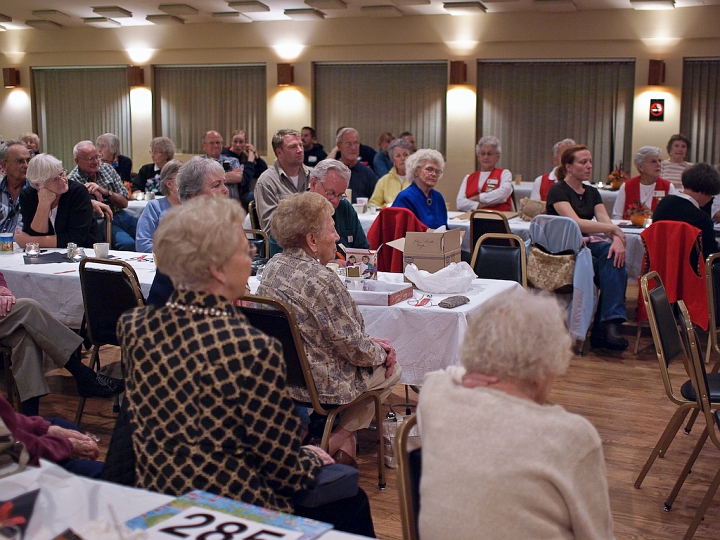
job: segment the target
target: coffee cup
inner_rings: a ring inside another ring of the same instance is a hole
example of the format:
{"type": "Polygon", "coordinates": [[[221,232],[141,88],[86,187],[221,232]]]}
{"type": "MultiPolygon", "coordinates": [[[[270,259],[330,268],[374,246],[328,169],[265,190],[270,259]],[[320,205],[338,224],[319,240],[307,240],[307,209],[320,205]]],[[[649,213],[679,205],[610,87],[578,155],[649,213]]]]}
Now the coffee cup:
{"type": "Polygon", "coordinates": [[[107,259],[109,256],[109,247],[110,247],[109,243],[94,243],[93,246],[96,258],[103,259],[107,259]]]}

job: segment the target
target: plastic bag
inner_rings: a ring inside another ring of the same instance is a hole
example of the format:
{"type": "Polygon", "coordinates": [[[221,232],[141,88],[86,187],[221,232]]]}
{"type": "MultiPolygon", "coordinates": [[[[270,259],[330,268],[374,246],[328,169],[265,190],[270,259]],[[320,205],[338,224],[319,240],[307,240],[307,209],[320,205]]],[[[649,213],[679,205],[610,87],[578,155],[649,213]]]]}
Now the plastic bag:
{"type": "Polygon", "coordinates": [[[403,416],[395,414],[391,411],[384,420],[382,424],[384,451],[385,465],[390,468],[396,468],[396,459],[394,453],[394,440],[398,430],[403,421],[403,416]]]}
{"type": "Polygon", "coordinates": [[[430,293],[441,294],[463,293],[469,291],[476,276],[471,266],[465,262],[451,263],[446,267],[432,274],[423,270],[419,270],[415,264],[407,264],[404,274],[419,290],[430,293]]]}

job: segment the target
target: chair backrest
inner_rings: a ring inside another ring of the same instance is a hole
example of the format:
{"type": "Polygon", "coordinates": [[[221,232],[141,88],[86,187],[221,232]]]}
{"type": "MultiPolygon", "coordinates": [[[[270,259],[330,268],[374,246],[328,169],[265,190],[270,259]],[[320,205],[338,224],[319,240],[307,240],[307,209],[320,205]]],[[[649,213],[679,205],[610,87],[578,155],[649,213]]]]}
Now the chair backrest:
{"type": "Polygon", "coordinates": [[[525,245],[520,237],[514,234],[486,233],[477,241],[472,258],[471,265],[476,274],[480,278],[508,280],[515,281],[527,289],[527,265],[525,245]],[[513,240],[515,245],[492,245],[492,239],[513,240]]]}
{"type": "MultiPolygon", "coordinates": [[[[708,299],[705,278],[705,268],[694,266],[697,261],[702,260],[700,245],[701,233],[699,229],[684,222],[672,221],[657,221],[640,234],[645,248],[645,253],[642,272],[657,271],[663,282],[669,299],[672,304],[682,297],[695,323],[704,329],[708,328],[708,299]]],[[[641,322],[647,318],[643,305],[639,301],[637,321],[641,322]]]]}
{"type": "Polygon", "coordinates": [[[257,250],[257,254],[256,257],[261,258],[268,258],[269,248],[269,236],[261,229],[257,229],[254,228],[250,229],[244,229],[244,231],[247,235],[252,234],[253,238],[249,239],[249,242],[255,246],[257,250]]]}
{"type": "Polygon", "coordinates": [[[422,470],[422,447],[409,451],[407,445],[410,433],[417,421],[416,414],[403,421],[396,435],[394,449],[397,462],[397,477],[399,496],[400,513],[403,536],[403,540],[418,540],[418,520],[420,508],[420,482],[422,470]]]}
{"type": "Polygon", "coordinates": [[[407,232],[425,232],[428,228],[410,210],[403,208],[386,207],[381,210],[367,233],[367,238],[372,249],[379,249],[377,257],[378,271],[385,272],[403,272],[403,252],[385,245],[388,242],[405,237],[407,232]]]}
{"type": "Polygon", "coordinates": [[[252,229],[261,229],[260,224],[259,218],[257,210],[256,201],[249,201],[248,208],[248,212],[252,229]]]}
{"type": "Polygon", "coordinates": [[[105,218],[101,218],[96,220],[97,228],[97,237],[101,239],[104,242],[109,243],[112,250],[112,220],[105,218]]]}
{"type": "Polygon", "coordinates": [[[270,298],[248,294],[243,297],[244,302],[254,303],[253,306],[243,305],[239,308],[247,318],[251,325],[268,335],[277,339],[281,343],[286,367],[286,380],[288,385],[307,389],[313,409],[322,415],[327,415],[329,411],[325,410],[319,400],[318,394],[306,355],[301,335],[293,315],[288,306],[283,302],[270,298]]]}
{"type": "Polygon", "coordinates": [[[687,370],[687,360],[686,351],[674,312],[658,272],[652,272],[641,277],[641,295],[648,314],[649,323],[663,381],[668,398],[677,404],[685,402],[683,398],[675,396],[668,367],[676,358],[681,358],[687,370]]]}
{"type": "Polygon", "coordinates": [[[688,350],[689,362],[689,370],[692,383],[695,390],[697,406],[705,418],[710,438],[716,447],[720,448],[720,438],[716,429],[718,427],[717,417],[710,404],[710,391],[705,363],[700,353],[698,340],[694,325],[692,321],[688,310],[683,300],[678,300],[678,308],[682,325],[683,337],[688,350]]]}
{"type": "Polygon", "coordinates": [[[530,239],[532,244],[542,246],[548,253],[557,254],[564,252],[576,252],[583,247],[583,238],[579,226],[573,219],[561,216],[551,216],[543,214],[535,217],[531,222],[529,230],[530,239]]]}
{"type": "MultiPolygon", "coordinates": [[[[507,218],[501,211],[479,209],[472,212],[470,218],[470,239],[473,250],[476,243],[484,234],[493,233],[510,234],[511,232],[507,218]]],[[[506,240],[493,239],[489,241],[493,245],[514,245],[512,241],[506,240]]]]}
{"type": "Polygon", "coordinates": [[[91,258],[87,258],[81,261],[79,269],[85,317],[89,338],[93,345],[101,345],[106,344],[119,345],[116,334],[117,321],[124,312],[134,307],[143,306],[145,302],[141,291],[138,278],[132,266],[123,261],[91,258]]]}
{"type": "Polygon", "coordinates": [[[720,321],[720,253],[714,253],[706,260],[706,283],[709,306],[709,326],[708,331],[711,337],[714,341],[713,343],[717,346],[717,341],[718,321],[720,321]]]}

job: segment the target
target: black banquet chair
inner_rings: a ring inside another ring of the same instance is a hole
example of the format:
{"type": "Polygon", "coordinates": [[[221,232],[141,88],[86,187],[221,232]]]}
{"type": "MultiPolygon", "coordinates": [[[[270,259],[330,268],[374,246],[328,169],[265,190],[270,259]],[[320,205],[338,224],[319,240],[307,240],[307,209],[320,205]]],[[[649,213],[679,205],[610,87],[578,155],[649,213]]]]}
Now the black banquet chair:
{"type": "Polygon", "coordinates": [[[525,246],[521,238],[515,234],[495,233],[486,233],[480,237],[476,245],[472,256],[471,265],[478,278],[507,280],[519,282],[523,287],[527,289],[527,262],[525,246]],[[496,245],[492,240],[501,240],[508,241],[511,245],[496,245]]]}

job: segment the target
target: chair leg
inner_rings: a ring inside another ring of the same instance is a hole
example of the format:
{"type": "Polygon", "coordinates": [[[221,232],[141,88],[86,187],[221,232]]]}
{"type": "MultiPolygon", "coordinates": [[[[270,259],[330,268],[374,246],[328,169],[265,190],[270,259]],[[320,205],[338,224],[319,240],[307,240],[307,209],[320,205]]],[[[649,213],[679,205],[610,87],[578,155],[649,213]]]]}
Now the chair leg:
{"type": "Polygon", "coordinates": [[[384,490],[386,487],[384,458],[385,452],[383,436],[381,404],[379,396],[375,395],[373,397],[375,403],[376,417],[376,425],[377,427],[376,432],[377,452],[378,474],[378,486],[380,490],[384,490]]]}
{"type": "Polygon", "coordinates": [[[708,427],[706,427],[700,437],[691,454],[688,459],[669,496],[665,503],[664,508],[666,512],[670,511],[674,502],[682,487],[705,443],[709,435],[708,427]]]}
{"type": "MultiPolygon", "coordinates": [[[[90,367],[99,370],[100,366],[99,353],[99,346],[94,344],[92,351],[90,365],[90,367]]],[[[74,422],[76,426],[80,427],[80,421],[83,415],[86,398],[80,396],[80,401],[77,409],[74,422]]]]}
{"type": "Polygon", "coordinates": [[[715,476],[692,521],[684,538],[686,540],[690,540],[694,535],[698,526],[703,519],[705,513],[720,486],[720,468],[715,476]]]}
{"type": "Polygon", "coordinates": [[[670,445],[688,413],[692,404],[686,404],[678,408],[668,423],[664,431],[655,446],[638,476],[634,484],[635,489],[639,489],[647,474],[658,456],[663,457],[667,449],[670,445]]]}
{"type": "Polygon", "coordinates": [[[699,414],[700,410],[696,408],[693,412],[685,427],[684,431],[686,435],[689,435],[699,414]]]}
{"type": "Polygon", "coordinates": [[[639,347],[640,340],[642,331],[642,326],[644,321],[640,322],[638,322],[637,326],[636,339],[634,351],[634,355],[636,356],[638,355],[639,347]]]}

